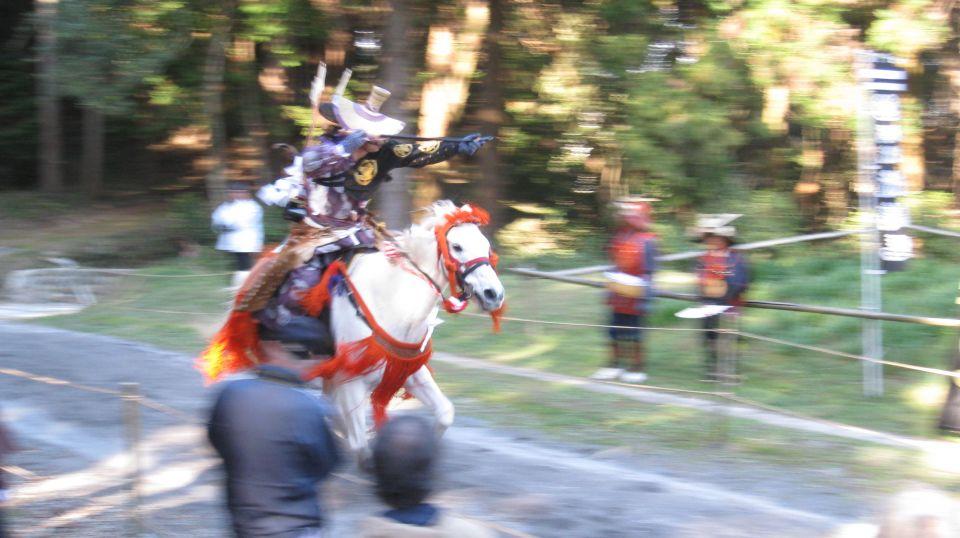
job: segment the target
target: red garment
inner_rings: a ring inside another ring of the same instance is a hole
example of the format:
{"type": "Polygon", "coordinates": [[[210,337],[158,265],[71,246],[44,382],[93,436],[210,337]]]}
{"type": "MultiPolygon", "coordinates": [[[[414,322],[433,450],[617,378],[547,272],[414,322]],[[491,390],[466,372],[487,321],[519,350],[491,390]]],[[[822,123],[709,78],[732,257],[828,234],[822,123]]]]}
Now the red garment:
{"type": "Polygon", "coordinates": [[[729,249],[713,251],[708,251],[700,257],[698,276],[699,286],[701,295],[709,300],[715,300],[722,304],[728,304],[739,307],[743,304],[742,294],[737,293],[732,296],[729,289],[732,284],[735,275],[737,259],[729,249]]]}
{"type": "Polygon", "coordinates": [[[647,240],[652,240],[656,238],[655,234],[640,231],[629,228],[621,228],[612,239],[608,248],[608,253],[610,258],[619,271],[636,276],[649,276],[644,260],[647,240]]]}
{"type": "MultiPolygon", "coordinates": [[[[627,227],[623,227],[615,234],[608,247],[608,254],[618,271],[631,275],[645,278],[649,282],[653,267],[647,267],[646,261],[648,245],[656,239],[656,234],[642,231],[627,227]]],[[[641,315],[645,313],[645,307],[646,298],[631,297],[611,292],[608,299],[608,303],[614,312],[622,314],[641,315]]]]}

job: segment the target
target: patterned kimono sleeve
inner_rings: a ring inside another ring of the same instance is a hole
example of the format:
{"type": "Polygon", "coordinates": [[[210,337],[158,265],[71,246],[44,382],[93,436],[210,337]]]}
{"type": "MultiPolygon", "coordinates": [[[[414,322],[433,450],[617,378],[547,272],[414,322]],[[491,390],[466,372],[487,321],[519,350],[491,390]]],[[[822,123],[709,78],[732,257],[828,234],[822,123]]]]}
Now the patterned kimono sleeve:
{"type": "Polygon", "coordinates": [[[331,140],[326,140],[320,144],[306,148],[303,153],[303,173],[306,178],[323,185],[338,185],[343,183],[344,173],[354,166],[356,162],[351,155],[345,152],[342,146],[331,140]]]}
{"type": "Polygon", "coordinates": [[[389,140],[381,150],[386,157],[386,168],[391,169],[405,167],[418,168],[450,159],[457,154],[458,142],[436,141],[413,142],[407,143],[395,140],[389,140]]]}

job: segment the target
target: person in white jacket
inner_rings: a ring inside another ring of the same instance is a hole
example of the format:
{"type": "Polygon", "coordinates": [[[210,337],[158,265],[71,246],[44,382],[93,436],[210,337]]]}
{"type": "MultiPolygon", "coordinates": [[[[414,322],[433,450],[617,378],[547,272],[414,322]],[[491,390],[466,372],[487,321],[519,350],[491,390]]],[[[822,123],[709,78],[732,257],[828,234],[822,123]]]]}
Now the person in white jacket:
{"type": "Polygon", "coordinates": [[[237,288],[243,283],[253,264],[255,256],[262,251],[264,238],[262,220],[263,210],[250,194],[246,182],[232,182],[229,187],[228,194],[229,199],[217,207],[212,216],[213,229],[219,234],[215,249],[232,253],[235,259],[235,270],[232,281],[232,287],[237,288]]]}

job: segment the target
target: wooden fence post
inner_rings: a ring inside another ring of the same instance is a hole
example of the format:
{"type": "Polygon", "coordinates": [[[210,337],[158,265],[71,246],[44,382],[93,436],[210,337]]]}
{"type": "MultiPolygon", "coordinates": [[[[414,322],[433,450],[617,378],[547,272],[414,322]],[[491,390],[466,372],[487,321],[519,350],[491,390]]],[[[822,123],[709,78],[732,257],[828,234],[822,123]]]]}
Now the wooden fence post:
{"type": "Polygon", "coordinates": [[[140,416],[141,396],[139,383],[129,382],[120,383],[122,395],[122,404],[123,426],[128,462],[128,475],[127,486],[129,494],[129,517],[131,536],[142,536],[144,532],[141,505],[141,490],[140,486],[141,476],[141,423],[140,416]]]}

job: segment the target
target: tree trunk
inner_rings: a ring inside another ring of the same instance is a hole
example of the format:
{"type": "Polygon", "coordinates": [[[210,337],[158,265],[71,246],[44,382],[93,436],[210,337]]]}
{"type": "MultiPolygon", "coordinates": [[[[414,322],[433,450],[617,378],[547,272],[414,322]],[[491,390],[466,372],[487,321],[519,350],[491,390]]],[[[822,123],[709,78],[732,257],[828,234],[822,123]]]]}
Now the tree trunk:
{"type": "Polygon", "coordinates": [[[105,134],[104,129],[104,114],[98,109],[91,106],[82,106],[82,153],[80,174],[82,190],[88,194],[95,195],[101,192],[103,188],[104,141],[105,134]]]}
{"type": "MultiPolygon", "coordinates": [[[[484,49],[484,60],[483,70],[485,74],[479,94],[478,125],[480,132],[485,135],[498,136],[500,127],[504,122],[504,97],[502,87],[502,69],[500,41],[502,37],[505,5],[503,0],[490,0],[489,5],[490,16],[487,37],[484,49]]],[[[495,139],[479,151],[478,158],[481,175],[480,184],[476,186],[475,194],[479,203],[490,213],[492,229],[496,229],[504,224],[504,214],[501,203],[503,196],[503,175],[498,147],[499,142],[495,139]]]]}
{"type": "Polygon", "coordinates": [[[270,181],[269,151],[267,143],[267,134],[262,117],[260,102],[260,87],[258,81],[258,69],[256,63],[256,48],[253,41],[236,39],[234,43],[235,54],[234,58],[238,63],[238,71],[243,81],[240,90],[241,117],[246,137],[249,141],[250,160],[249,173],[257,178],[258,183],[262,184],[270,181]]]}
{"type": "Polygon", "coordinates": [[[39,182],[41,190],[47,192],[59,191],[63,189],[62,165],[62,132],[60,118],[60,103],[56,78],[57,70],[56,40],[55,25],[58,9],[58,0],[37,0],[35,8],[37,35],[37,75],[38,117],[40,133],[39,148],[39,182]]]}
{"type": "MultiPolygon", "coordinates": [[[[418,135],[425,137],[442,137],[448,135],[450,125],[459,120],[469,95],[470,78],[476,71],[481,44],[489,21],[488,1],[462,0],[455,5],[457,17],[446,17],[446,24],[435,24],[430,27],[426,50],[426,71],[436,75],[422,85],[418,135]]],[[[417,207],[425,206],[443,195],[440,179],[449,173],[450,165],[446,162],[420,169],[414,173],[416,184],[414,200],[417,207]]]]}
{"type": "Polygon", "coordinates": [[[226,181],[226,130],[223,111],[224,76],[226,57],[226,45],[230,28],[231,15],[227,12],[217,16],[219,20],[214,23],[207,50],[204,71],[204,112],[211,135],[210,155],[212,167],[206,178],[206,189],[209,202],[215,207],[225,199],[226,181]]]}
{"type": "MultiPolygon", "coordinates": [[[[950,39],[945,46],[940,59],[942,71],[949,82],[950,91],[949,95],[950,111],[960,117],[960,56],[958,56],[957,47],[960,41],[960,9],[958,9],[955,2],[941,2],[941,8],[948,21],[951,34],[950,39]]],[[[953,149],[952,178],[952,187],[955,205],[960,206],[960,135],[955,133],[953,149]]]]}
{"type": "MultiPolygon", "coordinates": [[[[412,0],[390,0],[391,12],[385,29],[383,47],[386,52],[383,59],[383,74],[384,84],[393,94],[386,106],[390,109],[386,113],[400,120],[409,122],[411,116],[405,106],[408,95],[408,82],[411,69],[410,38],[412,0]]],[[[391,172],[392,181],[385,183],[380,191],[378,207],[381,217],[391,229],[399,229],[409,225],[411,204],[409,188],[409,170],[400,168],[391,172]]]]}

